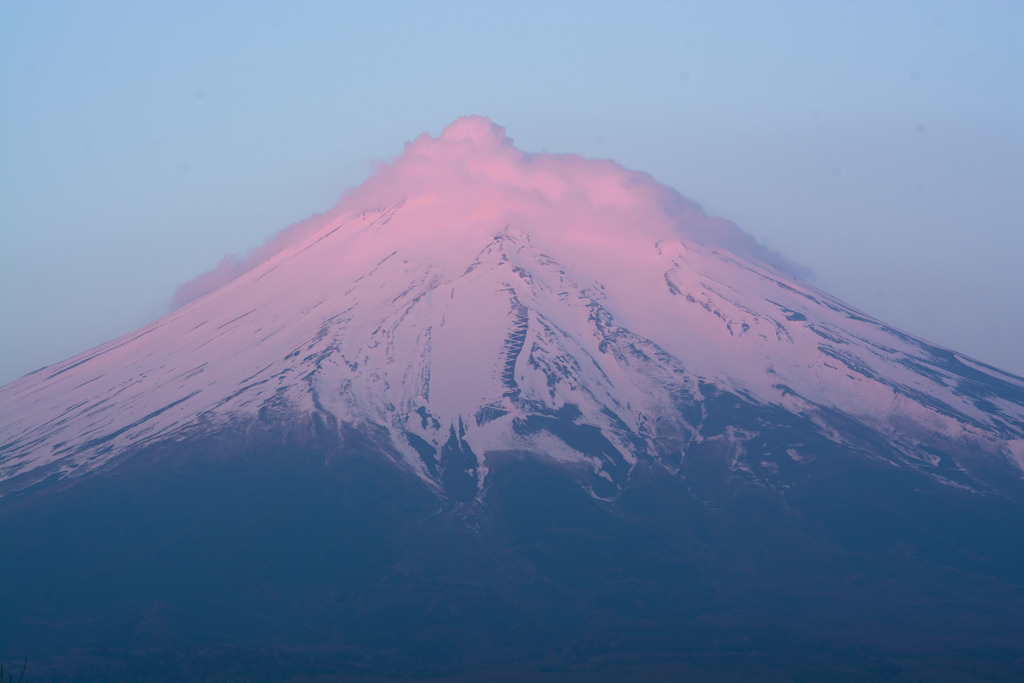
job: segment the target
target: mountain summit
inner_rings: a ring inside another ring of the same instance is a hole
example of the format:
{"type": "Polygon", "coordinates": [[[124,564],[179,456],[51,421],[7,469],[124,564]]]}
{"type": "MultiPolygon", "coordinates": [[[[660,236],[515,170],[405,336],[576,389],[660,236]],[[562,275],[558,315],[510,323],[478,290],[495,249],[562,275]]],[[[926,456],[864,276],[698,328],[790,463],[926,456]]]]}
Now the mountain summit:
{"type": "Polygon", "coordinates": [[[896,330],[804,282],[787,260],[648,176],[606,161],[519,151],[500,126],[476,116],[456,120],[436,138],[424,134],[326,213],[296,224],[245,258],[231,258],[179,290],[179,308],[140,330],[0,387],[0,513],[11,589],[0,595],[0,655],[40,662],[47,677],[142,679],[197,677],[194,662],[205,661],[201,679],[485,678],[539,676],[744,679],[864,677],[895,669],[928,678],[941,655],[945,666],[996,680],[1023,675],[1024,380],[896,330]]]}

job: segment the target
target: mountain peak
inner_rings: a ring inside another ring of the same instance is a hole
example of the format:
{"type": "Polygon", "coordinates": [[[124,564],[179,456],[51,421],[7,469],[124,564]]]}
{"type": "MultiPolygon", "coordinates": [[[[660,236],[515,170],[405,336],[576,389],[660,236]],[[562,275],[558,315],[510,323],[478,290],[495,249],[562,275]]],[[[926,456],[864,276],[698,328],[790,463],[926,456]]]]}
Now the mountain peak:
{"type": "Polygon", "coordinates": [[[358,215],[403,204],[405,212],[418,215],[410,235],[392,235],[396,239],[431,237],[464,241],[494,236],[509,226],[591,253],[595,250],[613,251],[623,243],[670,241],[682,239],[712,248],[720,248],[797,275],[805,270],[767,249],[731,222],[706,215],[699,206],[647,174],[626,168],[611,160],[588,159],[574,154],[528,153],[516,148],[503,127],[482,115],[460,117],[435,137],[424,133],[406,145],[401,155],[378,166],[372,176],[359,186],[346,192],[331,210],[295,224],[244,257],[227,256],[216,268],[182,285],[174,299],[180,306],[226,283],[316,233],[358,215]]]}
{"type": "Polygon", "coordinates": [[[671,234],[673,218],[664,211],[666,189],[647,175],[628,170],[611,161],[587,159],[571,154],[526,153],[516,148],[503,127],[482,116],[467,116],[454,121],[436,138],[424,133],[408,145],[400,156],[380,167],[372,178],[344,198],[341,205],[356,211],[393,205],[400,201],[443,206],[446,214],[435,216],[440,223],[492,220],[498,225],[527,218],[537,231],[548,233],[584,226],[589,233],[627,230],[633,234],[643,231],[654,239],[671,234]]]}

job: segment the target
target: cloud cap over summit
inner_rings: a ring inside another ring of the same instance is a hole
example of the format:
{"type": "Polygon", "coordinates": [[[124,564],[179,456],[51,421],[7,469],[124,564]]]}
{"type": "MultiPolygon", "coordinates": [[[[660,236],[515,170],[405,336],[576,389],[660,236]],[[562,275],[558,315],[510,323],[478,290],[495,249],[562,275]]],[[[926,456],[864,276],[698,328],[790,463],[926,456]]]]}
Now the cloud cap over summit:
{"type": "Polygon", "coordinates": [[[406,144],[403,152],[394,160],[380,164],[372,176],[361,185],[346,192],[331,210],[291,225],[245,256],[227,255],[217,267],[180,286],[173,300],[177,307],[210,292],[340,217],[404,202],[417,207],[425,218],[422,230],[511,227],[542,232],[550,238],[583,241],[684,239],[712,248],[721,248],[799,275],[806,271],[764,247],[730,221],[707,216],[695,203],[645,173],[627,169],[611,160],[588,159],[575,154],[531,153],[517,149],[503,127],[480,115],[457,118],[435,138],[426,133],[406,144]]]}

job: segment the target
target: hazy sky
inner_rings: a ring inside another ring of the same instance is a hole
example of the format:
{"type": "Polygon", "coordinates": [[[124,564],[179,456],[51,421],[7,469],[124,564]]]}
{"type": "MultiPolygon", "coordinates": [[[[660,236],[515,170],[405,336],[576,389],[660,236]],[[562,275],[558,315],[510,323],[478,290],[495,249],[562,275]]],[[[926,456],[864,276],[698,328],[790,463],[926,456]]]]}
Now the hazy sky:
{"type": "Polygon", "coordinates": [[[333,205],[339,195],[425,130],[434,135],[461,114],[484,114],[503,126],[521,149],[606,157],[651,174],[815,273],[811,282],[897,327],[1016,373],[1024,370],[1024,2],[640,2],[436,3],[252,2],[0,2],[0,383],[139,327],[166,312],[177,285],[214,266],[227,253],[244,253],[286,226],[333,205]]]}

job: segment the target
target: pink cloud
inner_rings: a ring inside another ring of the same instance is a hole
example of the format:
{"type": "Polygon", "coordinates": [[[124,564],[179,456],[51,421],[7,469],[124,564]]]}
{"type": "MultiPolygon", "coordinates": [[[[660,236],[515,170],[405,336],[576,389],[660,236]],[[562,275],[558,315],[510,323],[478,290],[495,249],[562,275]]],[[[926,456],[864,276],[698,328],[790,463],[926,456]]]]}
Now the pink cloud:
{"type": "Polygon", "coordinates": [[[182,285],[173,298],[178,307],[232,280],[343,215],[387,207],[403,201],[415,208],[425,231],[439,227],[518,224],[525,229],[541,229],[554,240],[589,241],[684,238],[712,248],[720,248],[799,274],[802,270],[766,248],[729,221],[705,215],[699,206],[645,173],[629,170],[610,160],[587,159],[573,154],[527,153],[517,149],[502,127],[482,116],[467,116],[454,121],[436,139],[425,133],[406,145],[402,154],[389,163],[381,164],[373,175],[360,186],[346,192],[334,208],[286,228],[267,243],[243,257],[228,255],[214,269],[182,285]]]}

